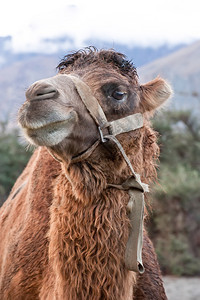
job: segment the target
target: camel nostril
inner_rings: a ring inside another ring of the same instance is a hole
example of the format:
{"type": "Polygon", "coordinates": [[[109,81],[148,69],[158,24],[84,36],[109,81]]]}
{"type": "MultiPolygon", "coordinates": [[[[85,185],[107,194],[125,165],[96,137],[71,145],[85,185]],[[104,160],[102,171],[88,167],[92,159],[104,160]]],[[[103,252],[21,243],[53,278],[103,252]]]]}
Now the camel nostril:
{"type": "Polygon", "coordinates": [[[30,101],[37,100],[51,99],[51,98],[55,97],[55,96],[58,92],[56,88],[49,84],[39,83],[37,83],[32,86],[26,91],[26,98],[30,100],[30,101]]]}

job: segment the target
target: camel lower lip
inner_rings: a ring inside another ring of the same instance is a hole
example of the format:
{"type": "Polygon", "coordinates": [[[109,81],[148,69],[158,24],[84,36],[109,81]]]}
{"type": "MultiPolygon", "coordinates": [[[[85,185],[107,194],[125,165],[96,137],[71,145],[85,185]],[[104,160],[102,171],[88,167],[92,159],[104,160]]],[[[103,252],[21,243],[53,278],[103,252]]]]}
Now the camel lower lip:
{"type": "Polygon", "coordinates": [[[40,146],[51,146],[55,145],[59,143],[65,138],[69,136],[73,130],[74,126],[75,125],[77,120],[77,116],[76,112],[72,112],[74,113],[70,113],[69,118],[65,120],[62,121],[52,122],[39,127],[29,127],[23,128],[23,129],[28,140],[33,144],[40,146]]]}
{"type": "Polygon", "coordinates": [[[35,135],[41,131],[46,131],[47,133],[51,133],[55,131],[61,127],[62,127],[69,122],[69,119],[66,119],[68,120],[54,122],[52,123],[46,124],[40,127],[36,127],[38,128],[31,127],[25,128],[26,132],[31,136],[32,135],[34,136],[35,135]]]}
{"type": "Polygon", "coordinates": [[[31,131],[29,132],[34,131],[36,131],[42,129],[46,129],[44,128],[49,129],[54,127],[68,122],[70,118],[68,118],[64,120],[54,121],[56,122],[51,122],[43,124],[32,124],[25,126],[27,127],[22,127],[25,129],[31,131]]]}

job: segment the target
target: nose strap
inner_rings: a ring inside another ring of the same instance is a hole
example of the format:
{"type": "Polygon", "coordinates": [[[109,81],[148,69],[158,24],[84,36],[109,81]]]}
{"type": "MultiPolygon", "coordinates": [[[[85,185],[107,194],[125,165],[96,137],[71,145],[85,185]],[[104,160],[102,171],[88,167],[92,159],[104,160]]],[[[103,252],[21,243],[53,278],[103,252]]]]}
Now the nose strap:
{"type": "Polygon", "coordinates": [[[80,96],[82,100],[82,101],[90,114],[98,126],[101,128],[107,127],[109,124],[103,110],[99,104],[97,100],[92,94],[92,92],[89,86],[84,83],[83,81],[76,77],[71,75],[65,75],[67,76],[72,80],[76,88],[78,93],[80,96]]]}

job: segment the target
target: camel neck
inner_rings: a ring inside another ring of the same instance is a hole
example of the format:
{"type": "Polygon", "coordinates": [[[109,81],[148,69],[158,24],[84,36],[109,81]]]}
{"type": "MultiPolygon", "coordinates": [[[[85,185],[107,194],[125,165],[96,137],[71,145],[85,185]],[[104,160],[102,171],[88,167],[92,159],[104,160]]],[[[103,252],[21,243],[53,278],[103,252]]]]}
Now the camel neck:
{"type": "MultiPolygon", "coordinates": [[[[72,299],[106,299],[106,295],[109,295],[110,299],[122,299],[126,296],[128,283],[133,284],[134,278],[133,272],[129,272],[125,266],[124,261],[125,248],[129,232],[129,220],[127,216],[126,206],[128,202],[128,195],[126,191],[111,189],[105,189],[98,198],[94,196],[92,200],[78,201],[70,184],[63,175],[62,182],[62,187],[59,183],[54,191],[54,200],[50,212],[50,230],[49,235],[50,241],[49,245],[50,261],[52,266],[59,274],[56,285],[63,286],[63,298],[72,299]],[[74,286],[74,280],[78,283],[74,286]],[[75,294],[78,298],[73,298],[75,294]]],[[[132,289],[127,292],[132,294],[132,289]]],[[[129,294],[126,299],[131,299],[129,294]]],[[[95,189],[92,194],[95,195],[95,189]]]]}

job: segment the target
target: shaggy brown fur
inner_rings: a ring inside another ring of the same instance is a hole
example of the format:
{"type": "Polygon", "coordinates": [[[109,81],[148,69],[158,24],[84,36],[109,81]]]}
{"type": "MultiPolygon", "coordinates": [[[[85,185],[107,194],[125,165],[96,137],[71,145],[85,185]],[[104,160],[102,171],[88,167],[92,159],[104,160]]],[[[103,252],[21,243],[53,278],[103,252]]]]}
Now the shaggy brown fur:
{"type": "MultiPolygon", "coordinates": [[[[142,276],[126,270],[124,263],[124,253],[129,231],[129,222],[126,211],[126,207],[128,200],[128,192],[106,187],[108,183],[120,184],[126,179],[130,172],[120,154],[111,142],[99,145],[91,155],[85,161],[70,164],[71,157],[86,149],[86,143],[90,144],[96,139],[79,126],[79,131],[75,128],[70,137],[70,148],[67,139],[50,148],[58,158],[62,160],[61,164],[51,157],[45,147],[41,147],[36,150],[26,168],[15,184],[9,198],[1,209],[0,229],[0,299],[7,300],[39,299],[43,300],[64,299],[72,300],[99,299],[119,300],[126,299],[166,299],[157,259],[152,245],[144,230],[143,260],[146,271],[142,276]],[[80,138],[77,143],[77,134],[80,138]]],[[[90,50],[67,56],[59,66],[60,72],[76,74],[89,85],[93,93],[99,100],[109,120],[113,120],[139,111],[144,113],[146,126],[133,132],[122,134],[118,137],[133,165],[135,171],[141,174],[143,182],[148,183],[156,178],[155,162],[159,152],[156,142],[156,134],[149,124],[149,114],[168,98],[170,91],[162,79],[156,79],[152,86],[139,86],[135,68],[122,55],[112,51],[94,51],[90,50]],[[126,104],[122,103],[107,102],[102,90],[111,80],[124,85],[127,89],[128,99],[126,104]]],[[[80,102],[78,111],[81,122],[87,122],[88,114],[80,102]]],[[[90,131],[95,135],[96,129],[90,117],[90,131]]],[[[22,110],[22,114],[28,108],[26,103],[22,110]]],[[[38,105],[28,100],[28,105],[38,105]]]]}

